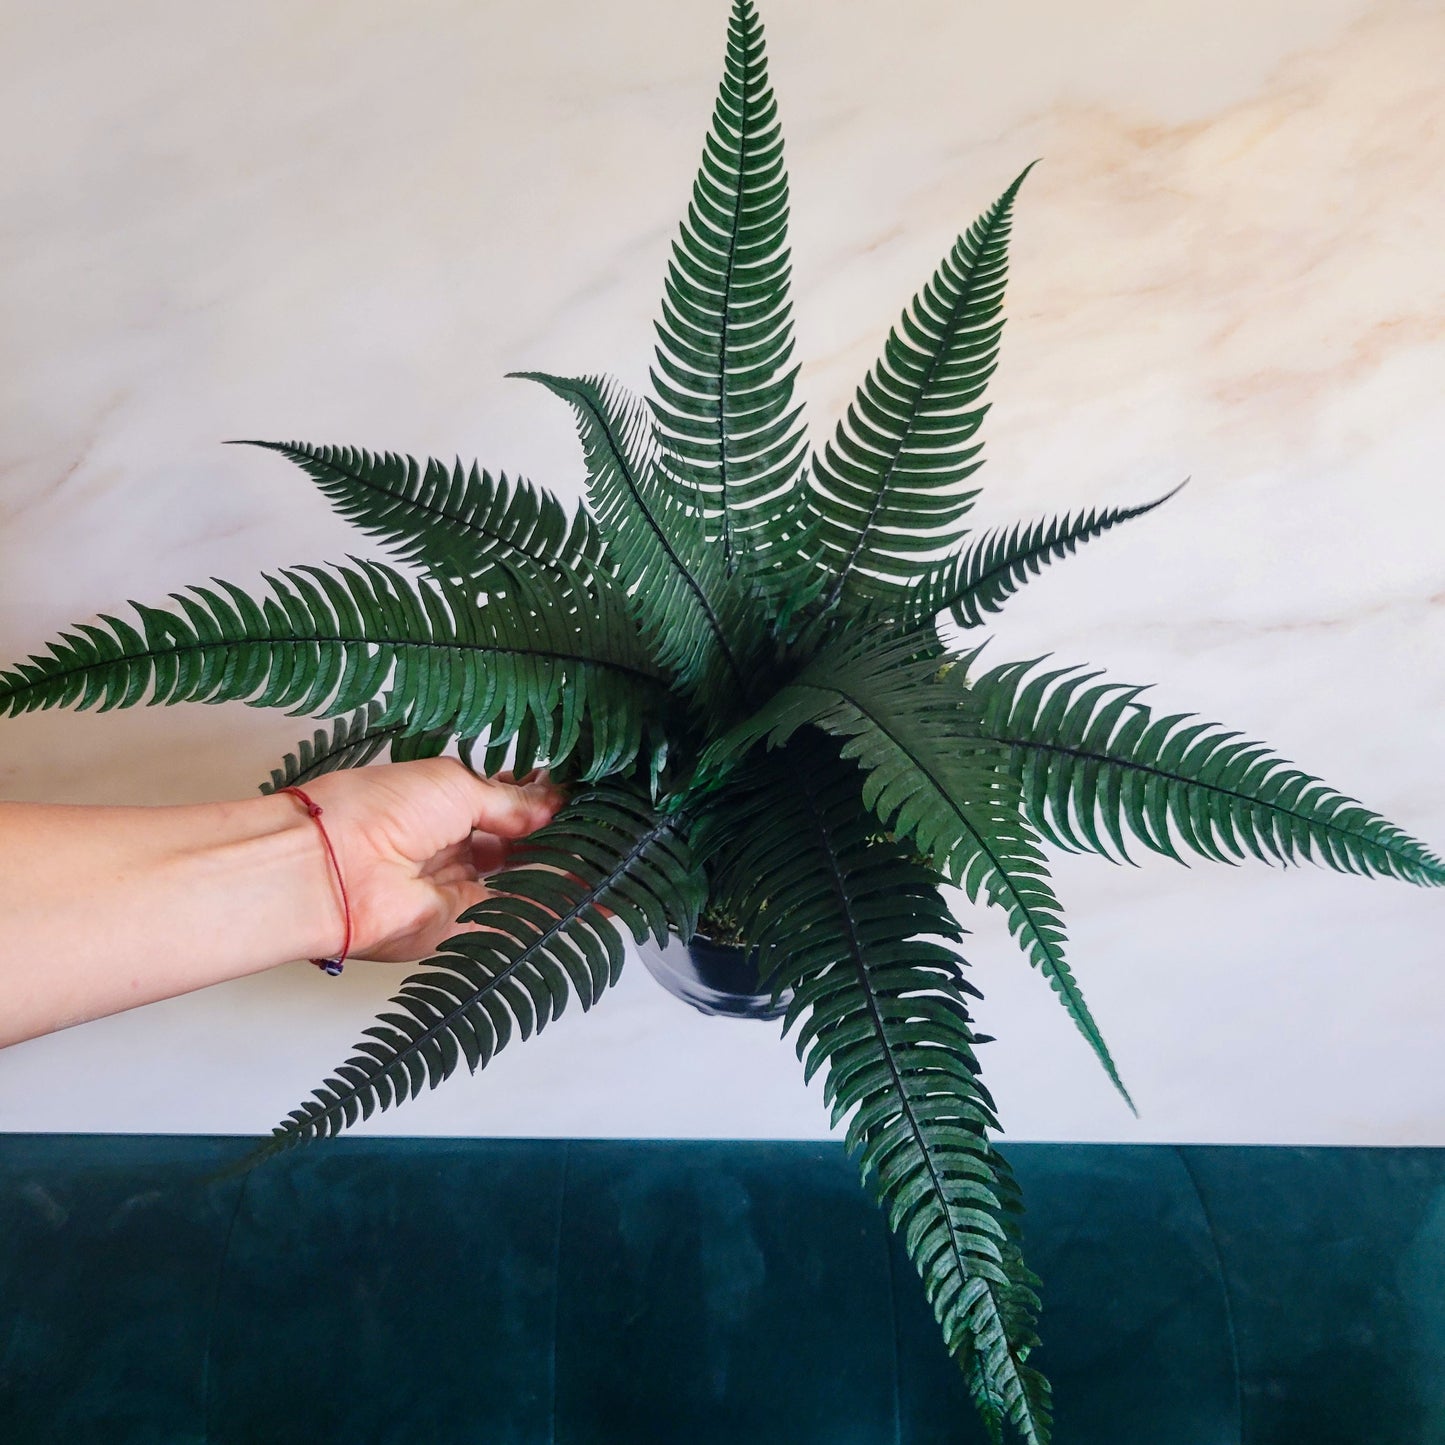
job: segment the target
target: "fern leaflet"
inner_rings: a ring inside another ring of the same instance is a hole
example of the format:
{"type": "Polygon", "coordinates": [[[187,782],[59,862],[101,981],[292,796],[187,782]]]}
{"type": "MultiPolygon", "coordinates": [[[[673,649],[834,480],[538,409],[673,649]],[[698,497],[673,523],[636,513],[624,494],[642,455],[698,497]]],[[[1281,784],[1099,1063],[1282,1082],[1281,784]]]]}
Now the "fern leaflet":
{"type": "Polygon", "coordinates": [[[971,444],[986,409],[977,403],[996,364],[1012,207],[1026,170],[956,243],[889,335],[883,355],[862,383],[832,441],[813,461],[810,499],[817,521],[823,564],[832,576],[826,600],[830,605],[841,598],[855,610],[873,597],[908,587],[928,566],[928,559],[960,537],[959,522],[977,493],[963,485],[979,465],[980,446],[971,444]]]}
{"type": "Polygon", "coordinates": [[[334,1133],[442,1082],[464,1061],[473,1073],[484,1066],[516,1035],[525,1039],[562,1013],[572,995],[585,1011],[619,978],[624,958],[619,922],[637,939],[692,932],[701,902],[702,877],[693,864],[676,818],[657,816],[643,796],[609,784],[576,796],[548,826],[531,835],[513,867],[492,877],[498,895],[468,910],[459,920],[475,930],[456,934],[402,989],[350,1059],[277,1129],[263,1156],[305,1140],[334,1133]]]}
{"type": "Polygon", "coordinates": [[[526,587],[477,609],[463,590],[439,579],[415,581],[379,564],[361,561],[352,568],[282,570],[260,603],[228,582],[176,594],[174,612],[134,603],[140,625],[109,616],[62,636],[49,651],[0,674],[0,715],[56,706],[106,709],[152,703],[240,701],[305,714],[335,715],[371,702],[389,680],[390,696],[378,720],[423,733],[446,727],[461,735],[512,736],[529,718],[545,741],[544,754],[557,760],[569,756],[580,738],[584,716],[591,721],[592,775],[616,771],[638,755],[649,695],[661,680],[639,648],[630,620],[603,607],[578,584],[570,591],[541,572],[526,587]]]}
{"type": "Polygon", "coordinates": [[[385,540],[399,560],[419,564],[441,577],[489,584],[492,558],[533,563],[545,569],[563,568],[588,577],[595,572],[603,549],[593,521],[582,508],[569,519],[561,504],[549,493],[523,480],[512,481],[456,462],[450,469],[433,458],[420,465],[410,456],[296,442],[245,441],[233,444],[256,446],[283,455],[311,476],[339,513],[367,533],[385,540]]]}
{"type": "Polygon", "coordinates": [[[286,754],[280,766],[271,771],[270,780],[260,785],[260,792],[267,794],[297,786],[330,772],[364,766],[375,758],[391,741],[404,733],[404,724],[399,721],[382,723],[384,707],[379,699],[335,720],[330,731],[318,729],[311,738],[300,740],[294,753],[286,754]]]}
{"type": "Polygon", "coordinates": [[[1065,956],[1062,917],[1036,837],[1019,812],[1018,785],[1003,766],[1006,756],[997,745],[977,735],[976,710],[963,686],[961,666],[942,671],[924,633],[893,634],[876,627],[839,632],[822,645],[797,676],[745,722],[714,744],[704,759],[705,766],[722,766],[761,740],[775,748],[809,723],[841,739],[844,756],[858,761],[865,770],[863,801],[886,828],[912,837],[937,868],[976,901],[982,892],[1007,913],[1010,929],[1033,964],[1041,970],[1124,1099],[1133,1106],[1065,956]]]}
{"type": "Polygon", "coordinates": [[[1118,524],[1147,514],[1175,495],[1179,487],[1152,502],[1128,508],[1108,508],[988,532],[957,555],[939,563],[918,583],[903,608],[908,618],[933,618],[946,610],[961,627],[982,626],[985,613],[998,612],[1015,592],[1039,573],[1046,564],[1073,554],[1080,544],[1103,534],[1118,524]]]}
{"type": "Polygon", "coordinates": [[[709,537],[719,540],[726,571],[743,569],[759,577],[787,568],[805,524],[800,470],[806,445],[793,392],[790,260],[787,244],[788,184],[776,103],[769,83],[762,27],[752,0],[733,0],[725,68],[688,211],[672,249],[658,336],[652,407],[663,446],[662,459],[679,487],[696,489],[709,537]]]}
{"type": "Polygon", "coordinates": [[[976,1401],[995,1426],[1008,1419],[1027,1442],[1049,1439],[1049,1391],[1044,1377],[1026,1364],[1035,1336],[1033,1283],[1002,1217],[1011,1186],[986,1132],[997,1127],[992,1102],[978,1075],[961,958],[947,944],[960,936],[931,875],[894,842],[878,838],[859,799],[861,776],[818,736],[803,735],[761,771],[755,791],[739,790],[704,835],[746,936],[760,947],[760,970],[794,992],[784,1029],[798,1028],[797,1051],[808,1078],[826,1068],[825,1096],[835,1127],[847,1119],[846,1145],[916,1265],[950,1350],[970,1377],[976,1401]]]}
{"type": "Polygon", "coordinates": [[[678,491],[661,472],[652,425],[640,403],[618,384],[600,377],[561,378],[539,373],[516,373],[547,387],[574,408],[585,453],[592,505],[608,542],[608,556],[628,590],[628,597],[657,658],[685,688],[713,701],[745,695],[749,689],[749,654],[766,634],[766,618],[759,616],[751,590],[728,576],[721,559],[705,536],[699,504],[678,491]]]}
{"type": "Polygon", "coordinates": [[[1090,851],[1128,861],[1124,830],[1151,849],[1181,861],[1180,845],[1213,861],[1234,862],[1248,856],[1285,863],[1308,859],[1342,871],[1391,877],[1426,886],[1445,886],[1445,863],[1396,826],[1275,756],[1264,746],[1183,713],[1157,717],[1137,699],[1144,688],[1093,682],[1096,675],[1069,669],[1035,673],[1033,662],[1002,665],[970,684],[986,707],[980,733],[1008,751],[1029,818],[1050,840],[1073,851],[1090,851]]]}

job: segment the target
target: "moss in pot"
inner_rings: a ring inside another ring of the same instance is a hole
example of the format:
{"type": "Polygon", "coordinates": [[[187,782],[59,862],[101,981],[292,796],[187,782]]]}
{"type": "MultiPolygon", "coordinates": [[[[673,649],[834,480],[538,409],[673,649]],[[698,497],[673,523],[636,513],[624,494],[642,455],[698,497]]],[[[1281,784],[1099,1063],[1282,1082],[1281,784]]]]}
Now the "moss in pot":
{"type": "Polygon", "coordinates": [[[834,1121],[914,1261],[944,1337],[990,1430],[1041,1443],[1050,1435],[1050,1387],[1033,1362],[1038,1282],[1024,1261],[1018,1190],[994,1139],[999,1122],[975,1055],[974,983],[944,886],[997,908],[1125,1099],[1122,1081],[1072,970],[1043,844],[1124,860],[1128,846],[1222,861],[1310,859],[1342,870],[1440,886],[1445,864],[1397,828],[1250,741],[1185,716],[1156,716],[1133,688],[1072,669],[1011,662],[985,670],[953,629],[976,629],[1046,565],[1159,504],[1107,509],[976,535],[968,531],[985,387],[998,353],[1007,244],[1022,175],[962,234],[906,309],[830,440],[810,452],[793,394],[787,175],[758,16],[751,0],[733,0],[724,79],[667,276],[650,402],[603,378],[529,374],[573,409],[584,449],[589,506],[570,512],[547,492],[476,469],[298,442],[262,443],[307,471],[340,511],[422,575],[370,561],[281,571],[260,598],[222,582],[77,628],[0,677],[0,715],[48,707],[236,700],[335,720],[285,759],[267,786],[451,745],[484,770],[546,763],[573,788],[570,802],[467,920],[487,929],[455,936],[413,976],[353,1053],[277,1129],[268,1151],[336,1133],[536,1033],[573,1003],[588,1010],[620,976],[625,941],[693,940],[703,917],[770,982],[809,1078],[821,1070],[834,1121]]]}

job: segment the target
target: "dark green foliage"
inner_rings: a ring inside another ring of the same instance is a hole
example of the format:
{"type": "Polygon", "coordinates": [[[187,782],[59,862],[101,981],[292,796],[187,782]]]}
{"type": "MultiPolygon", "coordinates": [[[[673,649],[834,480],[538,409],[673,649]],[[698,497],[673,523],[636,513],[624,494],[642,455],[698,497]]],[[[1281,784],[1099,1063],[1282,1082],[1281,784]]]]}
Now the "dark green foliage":
{"type": "Polygon", "coordinates": [[[580,508],[570,519],[556,499],[521,479],[513,483],[457,461],[451,469],[431,458],[422,467],[412,458],[393,453],[373,454],[356,448],[252,441],[234,443],[261,447],[282,454],[311,476],[339,513],[362,530],[389,543],[399,560],[419,564],[437,575],[491,586],[500,580],[491,565],[494,558],[503,562],[529,562],[548,570],[564,568],[590,577],[601,555],[601,541],[591,517],[580,508]]]}
{"type": "Polygon", "coordinates": [[[691,932],[703,900],[703,878],[693,865],[675,819],[656,816],[646,798],[612,785],[583,792],[530,840],[509,870],[494,877],[501,895],[466,911],[461,920],[477,929],[454,937],[412,977],[356,1050],[278,1132],[270,1152],[319,1135],[329,1135],[448,1078],[463,1060],[472,1073],[483,1067],[516,1035],[524,1040],[562,1014],[571,995],[585,1011],[617,980],[624,960],[619,922],[637,939],[691,932]]]}
{"type": "Polygon", "coordinates": [[[573,406],[588,468],[590,501],[608,542],[608,557],[625,585],[640,626],[662,666],[672,673],[681,687],[715,706],[749,691],[749,650],[763,635],[761,610],[747,607],[750,595],[741,580],[730,576],[719,553],[706,536],[700,513],[688,493],[662,470],[658,444],[644,407],[618,384],[604,377],[562,378],[539,373],[517,373],[545,386],[573,406]]]}
{"type": "Polygon", "coordinates": [[[403,721],[409,733],[448,728],[459,734],[510,738],[529,718],[541,731],[549,754],[565,759],[578,744],[584,718],[590,723],[593,774],[611,772],[638,753],[648,692],[659,679],[623,614],[541,572],[531,574],[526,588],[477,608],[460,587],[439,580],[413,581],[377,563],[360,562],[354,567],[286,569],[270,580],[272,593],[258,602],[227,582],[176,595],[176,612],[135,604],[140,627],[107,615],[52,644],[50,652],[0,675],[0,714],[57,706],[113,708],[141,703],[238,701],[330,716],[364,705],[389,685],[382,721],[403,721]]]}
{"type": "Polygon", "coordinates": [[[912,838],[941,875],[977,900],[981,892],[1007,912],[1010,929],[1033,963],[1042,970],[1125,1100],[1129,1097],[1064,955],[1064,928],[1038,840],[1019,810],[1018,792],[999,747],[977,735],[977,711],[963,683],[963,669],[919,651],[919,634],[892,635],[877,628],[838,631],[818,650],[794,680],[712,749],[711,758],[721,761],[764,739],[775,747],[808,723],[843,739],[843,756],[857,759],[865,771],[862,801],[874,816],[895,833],[912,838]]]}
{"type": "Polygon", "coordinates": [[[789,574],[805,522],[800,475],[806,442],[793,396],[790,258],[787,246],[788,186],[777,108],[768,77],[761,22],[750,0],[733,7],[724,72],[688,211],[672,250],[660,320],[652,406],[674,475],[698,491],[708,536],[720,541],[724,566],[766,579],[778,570],[789,574]]]}
{"type": "Polygon", "coordinates": [[[337,718],[329,732],[320,728],[308,739],[302,739],[295,752],[286,754],[280,767],[272,770],[269,783],[260,784],[260,791],[269,794],[288,787],[302,785],[314,778],[330,772],[363,766],[371,761],[392,742],[404,737],[404,723],[400,721],[384,722],[385,708],[381,701],[373,701],[349,715],[337,718]]]}
{"type": "Polygon", "coordinates": [[[984,613],[999,611],[1008,599],[1047,564],[1073,554],[1080,543],[1091,540],[1120,523],[1147,514],[1177,493],[1178,488],[1155,501],[1134,507],[1093,509],[1081,514],[994,530],[967,545],[959,554],[936,565],[916,586],[906,608],[908,616],[925,620],[946,611],[962,627],[982,626],[984,613]]]}
{"type": "Polygon", "coordinates": [[[813,463],[811,502],[816,515],[823,562],[831,574],[827,599],[860,605],[879,592],[905,587],[927,568],[926,559],[961,536],[959,522],[977,493],[962,484],[979,466],[980,445],[971,443],[987,409],[978,403],[997,358],[1012,207],[1026,170],[955,244],[930,281],[905,310],[830,443],[813,463]]]}
{"type": "Polygon", "coordinates": [[[1347,872],[1393,877],[1421,885],[1445,886],[1445,863],[1392,824],[1272,754],[1265,746],[1182,713],[1157,717],[1138,700],[1142,687],[1094,682],[1098,674],[1067,668],[1044,672],[1026,663],[1003,665],[975,680],[973,689],[985,705],[982,733],[1010,751],[1010,764],[1022,782],[1025,811],[1040,830],[1058,846],[1128,859],[1124,830],[1148,847],[1181,861],[1179,846],[1215,861],[1232,862],[1250,856],[1269,862],[1316,861],[1347,872]]]}
{"type": "Polygon", "coordinates": [[[762,973],[777,969],[778,987],[794,990],[784,1030],[798,1029],[796,1048],[808,1078],[826,1069],[825,1096],[835,1127],[846,1122],[846,1143],[918,1269],[949,1348],[969,1372],[981,1410],[996,1424],[1010,1420],[1026,1441],[1047,1438],[1049,1397],[1047,1382],[1025,1362],[1035,1343],[1033,1286],[1004,1221],[1012,1181],[1001,1182],[1002,1162],[987,1135],[997,1124],[992,1100],[979,1080],[962,960],[952,946],[961,932],[939,894],[936,875],[891,840],[879,838],[863,799],[867,782],[832,747],[805,733],[744,782],[707,829],[722,890],[741,905],[740,927],[759,947],[762,973]]]}
{"type": "Polygon", "coordinates": [[[997,359],[1008,238],[1021,175],[956,243],[906,311],[809,476],[794,389],[787,180],[759,18],[751,0],[733,0],[726,67],[690,203],[668,266],[650,409],[612,380],[524,372],[566,401],[578,419],[591,507],[572,513],[543,490],[479,470],[345,448],[263,443],[306,470],[343,515],[429,575],[416,579],[374,562],[281,571],[259,597],[222,582],[76,628],[0,677],[0,715],[50,707],[237,701],[339,720],[299,744],[272,775],[272,790],[375,759],[431,756],[455,741],[464,764],[526,771],[536,762],[585,787],[399,995],[347,1061],[277,1131],[269,1150],[345,1128],[540,1030],[575,997],[586,1010],[619,975],[623,937],[690,936],[700,912],[729,921],[795,995],[786,1017],[809,1076],[823,1069],[832,1115],[907,1248],[990,1431],[1047,1441],[1050,1391],[1032,1365],[1038,1285],[1023,1259],[1017,1186],[990,1140],[997,1116],[979,1075],[958,926],[938,890],[947,883],[998,907],[1121,1091],[1118,1074],[1064,954],[1065,932],[1040,841],[1126,858],[1125,834],[1174,857],[1312,859],[1342,870],[1445,885],[1445,864],[1399,830],[1253,743],[1184,716],[1153,717],[1135,689],[1010,663],[976,678],[935,630],[940,613],[972,628],[1050,562],[1159,503],[1091,512],[965,538],[985,385],[997,359]]]}
{"type": "Polygon", "coordinates": [[[390,755],[392,761],[405,761],[442,756],[453,737],[452,728],[442,727],[423,733],[403,731],[391,742],[390,755]]]}
{"type": "Polygon", "coordinates": [[[309,739],[302,739],[295,752],[286,754],[280,767],[272,770],[269,782],[260,785],[260,792],[270,794],[289,787],[300,786],[326,773],[364,766],[388,748],[392,762],[441,755],[453,736],[449,727],[423,733],[408,732],[404,719],[388,720],[389,708],[379,699],[334,722],[330,732],[318,728],[309,739]]]}

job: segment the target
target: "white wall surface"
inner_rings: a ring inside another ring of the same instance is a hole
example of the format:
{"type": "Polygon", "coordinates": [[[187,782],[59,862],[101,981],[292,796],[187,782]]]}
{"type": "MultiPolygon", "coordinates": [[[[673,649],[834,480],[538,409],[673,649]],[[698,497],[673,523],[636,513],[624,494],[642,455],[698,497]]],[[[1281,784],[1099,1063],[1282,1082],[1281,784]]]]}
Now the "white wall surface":
{"type": "MultiPolygon", "coordinates": [[[[961,228],[1035,155],[1044,158],[1019,201],[1002,368],[993,387],[979,525],[1153,496],[1192,475],[1182,496],[1038,580],[998,621],[993,657],[1056,655],[1157,685],[1156,702],[1242,728],[1437,846],[1445,842],[1445,352],[1444,9],[1400,0],[1101,0],[1101,4],[771,0],[764,8],[793,181],[796,331],[815,437],[839,415],[898,312],[961,228]]],[[[217,575],[245,583],[274,565],[375,553],[281,459],[218,445],[227,436],[291,437],[471,458],[579,495],[581,458],[561,405],[503,372],[603,368],[643,385],[666,250],[684,204],[722,63],[724,0],[516,3],[481,0],[252,0],[247,5],[8,1],[0,20],[0,649],[14,660],[74,622],[217,575]]],[[[1060,858],[1075,966],[1143,1116],[1133,1121],[997,918],[970,919],[989,1077],[1013,1137],[1445,1144],[1445,896],[1308,869],[1181,867],[1150,855],[1138,870],[1060,858]]],[[[407,969],[354,966],[334,981],[302,964],[11,1048],[0,1056],[0,1129],[262,1132],[320,1081],[407,969]]],[[[804,1137],[827,1132],[819,1101],[771,1026],[704,1019],[673,1003],[637,965],[601,1005],[369,1127],[401,1133],[804,1137]]],[[[245,795],[310,725],[240,706],[26,717],[0,723],[0,797],[161,803],[245,795]]]]}

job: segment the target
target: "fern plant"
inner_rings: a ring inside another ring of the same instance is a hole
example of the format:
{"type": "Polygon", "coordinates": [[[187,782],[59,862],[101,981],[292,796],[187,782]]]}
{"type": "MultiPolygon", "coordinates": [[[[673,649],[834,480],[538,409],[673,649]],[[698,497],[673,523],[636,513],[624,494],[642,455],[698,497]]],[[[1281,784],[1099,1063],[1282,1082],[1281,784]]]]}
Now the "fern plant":
{"type": "Polygon", "coordinates": [[[1130,842],[1172,856],[1300,861],[1427,885],[1445,884],[1442,861],[1389,823],[1241,737],[1186,716],[1155,716],[1136,688],[1023,662],[984,670],[944,627],[977,628],[1045,566],[1158,502],[969,535],[984,387],[998,356],[1007,247],[1021,175],[962,233],[903,313],[830,440],[810,452],[794,396],[787,170],[754,0],[733,0],[724,73],[689,204],[668,264],[649,401],[605,377],[528,374],[572,409],[586,461],[589,506],[572,511],[532,484],[470,468],[334,446],[258,442],[305,470],[341,513],[415,571],[369,561],[278,571],[261,596],[221,582],[77,627],[0,677],[0,711],[234,700],[334,720],[283,760],[267,788],[372,760],[458,748],[477,767],[548,765],[572,786],[571,801],[466,921],[490,927],[454,937],[412,977],[352,1054],[276,1129],[271,1149],[337,1132],[538,1031],[573,1002],[587,1010],[620,975],[624,939],[689,937],[705,910],[732,921],[790,1002],[784,1019],[809,1078],[821,1071],[833,1119],[916,1265],[944,1336],[993,1435],[1048,1440],[1050,1388],[1033,1364],[1037,1283],[1021,1256],[1017,1188],[993,1141],[996,1107],[980,1077],[970,1002],[977,996],[941,886],[998,907],[1122,1094],[1123,1085],[1073,972],[1043,843],[1125,859],[1130,842]]]}

